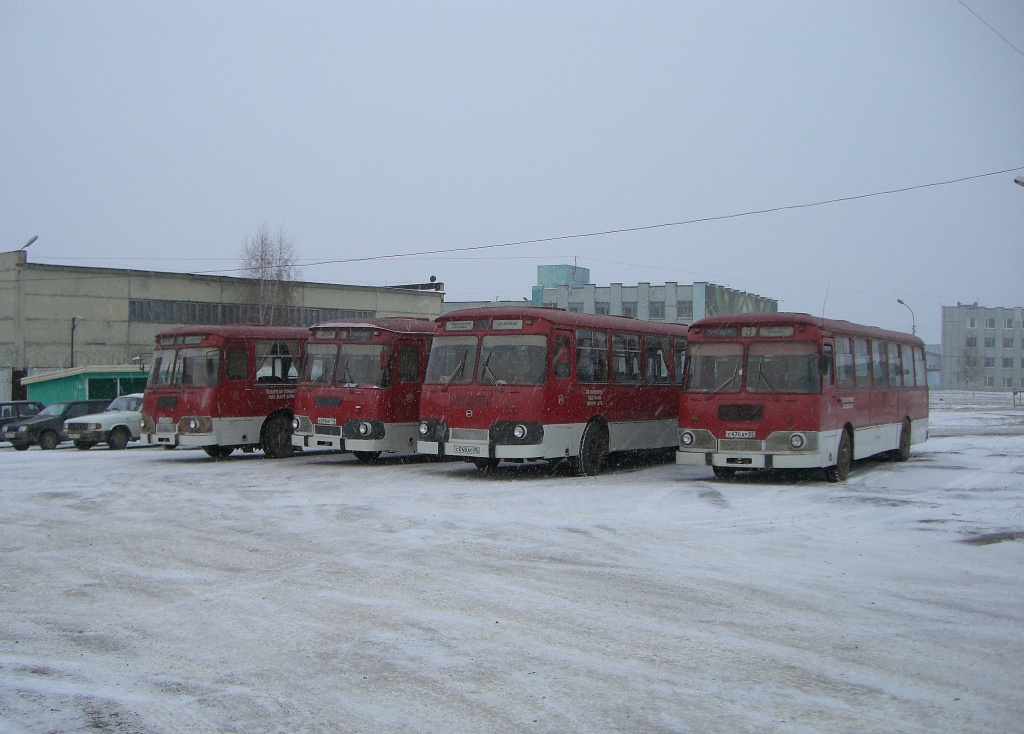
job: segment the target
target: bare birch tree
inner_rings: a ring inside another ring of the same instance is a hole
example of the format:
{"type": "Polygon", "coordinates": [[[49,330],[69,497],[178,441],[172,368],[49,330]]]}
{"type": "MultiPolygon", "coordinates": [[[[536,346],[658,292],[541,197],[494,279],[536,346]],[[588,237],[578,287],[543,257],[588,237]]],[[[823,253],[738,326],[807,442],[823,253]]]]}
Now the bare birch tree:
{"type": "Polygon", "coordinates": [[[296,281],[299,274],[297,249],[282,228],[273,236],[264,224],[245,244],[242,254],[242,266],[250,282],[247,287],[246,300],[250,308],[249,318],[243,319],[265,325],[280,325],[288,322],[287,309],[294,304],[297,294],[296,281]]]}

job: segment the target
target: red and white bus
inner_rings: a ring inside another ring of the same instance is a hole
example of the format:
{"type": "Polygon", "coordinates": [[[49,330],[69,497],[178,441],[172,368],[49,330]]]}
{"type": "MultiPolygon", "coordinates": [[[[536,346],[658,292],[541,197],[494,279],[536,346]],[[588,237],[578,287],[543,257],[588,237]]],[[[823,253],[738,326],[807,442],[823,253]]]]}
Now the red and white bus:
{"type": "Polygon", "coordinates": [[[471,460],[481,469],[493,468],[502,460],[522,461],[568,459],[579,476],[597,474],[607,452],[674,448],[677,444],[678,383],[675,376],[686,347],[686,326],[530,307],[457,310],[438,318],[421,400],[418,452],[471,460]]]}
{"type": "Polygon", "coordinates": [[[361,461],[372,462],[383,453],[415,453],[421,389],[435,322],[426,319],[393,317],[317,324],[311,328],[304,374],[295,399],[292,440],[293,446],[350,451],[361,461]]]}
{"type": "Polygon", "coordinates": [[[213,458],[223,458],[237,448],[248,450],[259,448],[269,457],[280,458],[292,455],[294,449],[291,443],[292,407],[301,372],[308,329],[302,328],[254,326],[190,326],[171,329],[158,334],[142,408],[142,442],[167,447],[200,447],[213,458]]]}
{"type": "Polygon", "coordinates": [[[905,462],[913,445],[928,438],[928,392],[923,341],[916,336],[798,313],[767,313],[709,317],[691,324],[685,379],[680,400],[678,464],[711,466],[716,476],[729,476],[740,470],[783,468],[823,468],[829,481],[846,480],[852,461],[880,454],[905,462]]]}

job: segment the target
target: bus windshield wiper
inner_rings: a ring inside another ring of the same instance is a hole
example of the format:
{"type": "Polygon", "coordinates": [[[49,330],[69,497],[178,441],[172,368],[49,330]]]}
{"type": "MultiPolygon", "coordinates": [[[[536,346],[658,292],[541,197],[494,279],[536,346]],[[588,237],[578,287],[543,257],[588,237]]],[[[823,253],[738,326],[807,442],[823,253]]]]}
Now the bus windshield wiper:
{"type": "Polygon", "coordinates": [[[489,352],[485,360],[482,369],[482,374],[490,379],[497,389],[500,394],[502,386],[507,382],[498,380],[489,366],[489,361],[494,352],[489,352]]]}
{"type": "Polygon", "coordinates": [[[460,361],[450,375],[444,376],[441,377],[440,382],[442,386],[442,390],[446,390],[452,381],[462,374],[464,370],[466,357],[468,356],[468,352],[464,352],[460,361]]]}
{"type": "Polygon", "coordinates": [[[738,363],[734,368],[733,372],[727,380],[723,383],[714,389],[712,394],[716,394],[725,388],[733,382],[737,376],[739,368],[738,363]]]}
{"type": "Polygon", "coordinates": [[[757,376],[757,380],[763,382],[768,388],[771,393],[776,394],[778,392],[764,374],[759,365],[757,376]]]}

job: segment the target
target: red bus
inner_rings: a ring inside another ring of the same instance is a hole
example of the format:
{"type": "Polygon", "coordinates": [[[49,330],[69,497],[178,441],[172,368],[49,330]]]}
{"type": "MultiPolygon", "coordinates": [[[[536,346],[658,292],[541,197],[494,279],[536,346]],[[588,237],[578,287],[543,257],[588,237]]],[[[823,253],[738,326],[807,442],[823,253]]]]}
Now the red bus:
{"type": "Polygon", "coordinates": [[[519,461],[568,459],[579,476],[597,474],[608,452],[673,448],[677,445],[678,384],[675,376],[686,346],[686,326],[643,321],[617,316],[603,316],[524,306],[513,308],[485,308],[456,311],[438,318],[421,399],[418,452],[471,460],[481,469],[493,468],[502,460],[519,461]]]}
{"type": "Polygon", "coordinates": [[[292,455],[293,447],[291,443],[292,407],[300,375],[308,332],[306,328],[240,326],[190,326],[171,329],[158,334],[142,408],[142,442],[167,447],[201,447],[210,457],[223,458],[237,448],[250,451],[259,447],[270,458],[280,458],[292,455]]]}
{"type": "Polygon", "coordinates": [[[293,446],[350,451],[361,461],[372,462],[383,453],[415,453],[421,391],[434,323],[427,319],[393,317],[317,324],[311,328],[304,374],[295,399],[292,440],[293,446]]]}
{"type": "Polygon", "coordinates": [[[852,461],[884,453],[900,462],[909,458],[911,446],[928,438],[928,393],[923,341],[916,336],[798,313],[769,313],[709,317],[691,324],[684,386],[680,399],[678,464],[711,466],[716,476],[729,476],[740,470],[783,468],[824,468],[828,481],[846,480],[852,461]]]}

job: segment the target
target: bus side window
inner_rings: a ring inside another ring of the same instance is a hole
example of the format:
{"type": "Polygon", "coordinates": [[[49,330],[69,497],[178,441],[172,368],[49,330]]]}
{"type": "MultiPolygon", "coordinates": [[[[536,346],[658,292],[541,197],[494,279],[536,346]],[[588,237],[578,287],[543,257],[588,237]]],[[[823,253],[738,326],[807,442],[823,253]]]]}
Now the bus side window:
{"type": "Polygon", "coordinates": [[[576,372],[578,381],[585,383],[608,382],[608,338],[605,332],[590,330],[578,330],[576,335],[577,353],[576,372]]]}
{"type": "Polygon", "coordinates": [[[614,378],[616,383],[627,384],[635,384],[641,382],[642,378],[640,359],[640,335],[628,334],[613,334],[613,343],[614,378]]]}
{"type": "Polygon", "coordinates": [[[227,350],[226,365],[226,377],[230,380],[244,380],[248,378],[248,352],[245,348],[237,347],[232,347],[227,350]]]}
{"type": "Polygon", "coordinates": [[[668,337],[646,336],[645,341],[645,354],[647,381],[651,384],[666,384],[672,382],[672,375],[668,365],[667,352],[670,344],[668,337]]]}
{"type": "Polygon", "coordinates": [[[857,337],[854,340],[854,366],[856,378],[856,386],[861,389],[868,389],[872,387],[871,378],[871,358],[868,339],[857,337]]]}
{"type": "Polygon", "coordinates": [[[886,342],[877,339],[872,342],[872,368],[875,387],[889,387],[888,356],[886,342]]]}
{"type": "Polygon", "coordinates": [[[820,372],[825,386],[830,386],[834,384],[833,363],[834,365],[833,344],[824,344],[823,347],[822,359],[820,372]]]}
{"type": "Polygon", "coordinates": [[[557,335],[554,340],[554,347],[552,357],[552,372],[554,377],[559,378],[564,378],[570,376],[570,345],[568,336],[562,335],[557,335]]]}
{"type": "Polygon", "coordinates": [[[398,353],[398,378],[399,382],[414,382],[418,380],[420,373],[420,361],[418,348],[414,345],[400,345],[398,353]]]}
{"type": "Polygon", "coordinates": [[[687,347],[687,339],[683,338],[676,338],[674,346],[674,366],[676,383],[680,385],[683,384],[685,359],[687,347]]]}

